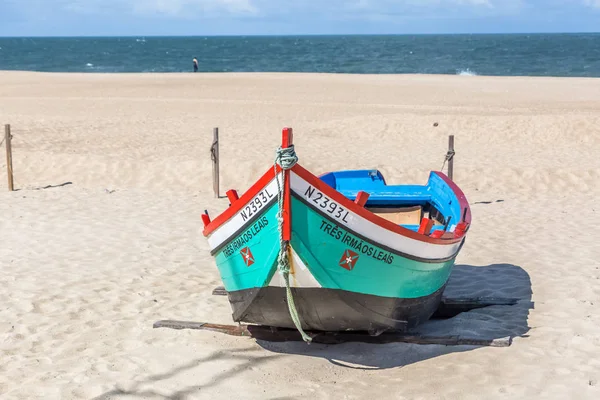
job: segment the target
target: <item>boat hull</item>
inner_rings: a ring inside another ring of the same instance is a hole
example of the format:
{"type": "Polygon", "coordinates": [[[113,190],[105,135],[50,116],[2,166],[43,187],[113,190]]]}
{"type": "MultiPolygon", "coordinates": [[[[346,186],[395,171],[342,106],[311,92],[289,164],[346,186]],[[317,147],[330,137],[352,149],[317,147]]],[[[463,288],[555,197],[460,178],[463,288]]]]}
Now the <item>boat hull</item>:
{"type": "MultiPolygon", "coordinates": [[[[414,240],[384,231],[378,234],[373,224],[350,210],[350,206],[314,179],[308,182],[298,175],[292,173],[292,185],[289,206],[291,210],[291,239],[288,246],[290,265],[289,280],[295,304],[303,329],[317,331],[379,331],[389,329],[404,331],[426,321],[436,311],[461,244],[457,243],[440,250],[437,244],[422,245],[422,253],[438,253],[438,258],[426,258],[419,254],[410,254],[404,250],[414,251],[414,240]],[[381,243],[387,236],[389,245],[381,243]],[[323,200],[329,205],[324,209],[323,200]]],[[[275,196],[275,175],[266,174],[247,204],[256,204],[256,198],[264,199],[253,215],[238,217],[251,209],[245,206],[211,236],[212,252],[230,301],[234,321],[286,328],[294,328],[288,306],[284,279],[277,271],[277,258],[280,243],[277,219],[278,205],[275,196]]]]}
{"type": "MultiPolygon", "coordinates": [[[[415,229],[386,219],[369,210],[365,192],[346,195],[297,164],[285,171],[278,167],[269,170],[239,199],[236,193],[227,192],[231,206],[213,221],[206,215],[204,234],[207,238],[231,304],[233,321],[285,328],[298,328],[290,316],[296,312],[303,329],[311,331],[406,331],[429,319],[437,309],[456,258],[463,244],[470,221],[470,211],[463,193],[441,173],[432,172],[426,187],[406,187],[403,194],[382,192],[375,196],[379,200],[403,198],[406,203],[425,201],[444,217],[443,231],[429,232],[433,220],[425,217],[415,229]],[[287,251],[287,261],[279,266],[281,251],[287,251]],[[294,306],[288,307],[288,289],[292,295],[294,306]],[[277,268],[286,268],[284,274],[277,268]]],[[[291,131],[284,131],[282,148],[291,145],[291,131]]]]}
{"type": "MultiPolygon", "coordinates": [[[[314,331],[383,331],[389,329],[397,331],[406,331],[428,320],[438,307],[444,287],[427,296],[407,299],[369,295],[342,290],[319,288],[291,288],[294,300],[303,329],[314,331]]],[[[286,328],[295,328],[287,304],[285,287],[266,287],[228,292],[228,297],[233,310],[233,319],[237,322],[244,322],[286,328]]]]}

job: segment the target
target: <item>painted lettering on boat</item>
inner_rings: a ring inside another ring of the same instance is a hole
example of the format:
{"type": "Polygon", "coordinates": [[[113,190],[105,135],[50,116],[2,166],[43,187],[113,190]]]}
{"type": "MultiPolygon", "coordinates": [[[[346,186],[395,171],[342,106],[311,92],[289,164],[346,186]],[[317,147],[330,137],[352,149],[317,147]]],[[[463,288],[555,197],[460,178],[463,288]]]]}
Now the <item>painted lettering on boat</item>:
{"type": "Polygon", "coordinates": [[[257,236],[260,231],[268,225],[268,219],[264,216],[259,219],[247,230],[232,241],[224,248],[223,252],[226,257],[230,257],[231,255],[235,254],[238,249],[240,249],[248,243],[252,238],[257,236]]]}
{"type": "Polygon", "coordinates": [[[344,229],[336,225],[330,223],[322,219],[320,229],[336,240],[340,241],[344,244],[351,248],[375,259],[379,261],[383,261],[387,264],[391,264],[393,262],[394,258],[393,254],[380,250],[366,242],[353,236],[345,231],[344,229]]]}
{"type": "Polygon", "coordinates": [[[240,213],[242,217],[243,222],[245,222],[253,216],[265,206],[274,196],[274,195],[269,192],[267,188],[265,188],[255,196],[244,208],[240,213]]]}
{"type": "Polygon", "coordinates": [[[324,211],[332,216],[336,219],[348,223],[347,217],[350,213],[341,206],[313,187],[309,185],[307,189],[304,194],[305,197],[312,202],[317,205],[324,211]]]}

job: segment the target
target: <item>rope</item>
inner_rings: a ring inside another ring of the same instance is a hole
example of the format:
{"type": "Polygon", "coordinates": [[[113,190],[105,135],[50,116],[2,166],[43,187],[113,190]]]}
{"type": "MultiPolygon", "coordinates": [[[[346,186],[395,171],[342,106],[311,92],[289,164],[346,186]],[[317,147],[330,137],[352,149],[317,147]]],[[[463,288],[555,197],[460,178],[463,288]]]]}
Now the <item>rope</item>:
{"type": "Polygon", "coordinates": [[[288,241],[283,240],[283,195],[285,184],[285,174],[281,173],[282,179],[280,183],[277,173],[277,164],[285,171],[292,168],[297,163],[298,159],[293,144],[290,147],[283,149],[279,147],[276,152],[276,157],[274,165],[274,169],[278,188],[278,211],[277,215],[280,238],[280,248],[277,260],[277,267],[278,271],[284,278],[286,288],[287,302],[290,315],[297,329],[305,342],[310,343],[313,339],[303,331],[300,319],[295,305],[289,281],[289,275],[290,269],[288,251],[288,241]]]}
{"type": "MultiPolygon", "coordinates": [[[[0,148],[6,139],[6,135],[4,135],[4,136],[0,142],[0,148]]],[[[10,135],[10,139],[14,138],[13,137],[12,132],[10,135]]]]}
{"type": "Polygon", "coordinates": [[[216,148],[218,145],[218,141],[212,144],[210,150],[211,155],[211,159],[214,163],[216,160],[216,148]]]}
{"type": "Polygon", "coordinates": [[[448,150],[445,156],[443,164],[441,168],[441,171],[443,171],[446,164],[448,162],[454,157],[455,153],[455,151],[453,150],[448,150]]]}

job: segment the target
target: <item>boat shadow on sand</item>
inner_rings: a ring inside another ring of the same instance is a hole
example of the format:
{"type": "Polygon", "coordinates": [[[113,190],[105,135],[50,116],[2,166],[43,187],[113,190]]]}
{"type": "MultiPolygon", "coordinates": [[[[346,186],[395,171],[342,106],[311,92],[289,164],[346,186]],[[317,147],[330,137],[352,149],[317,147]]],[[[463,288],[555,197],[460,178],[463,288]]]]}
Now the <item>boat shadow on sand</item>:
{"type": "MultiPolygon", "coordinates": [[[[511,337],[526,337],[529,330],[528,321],[529,310],[533,308],[530,276],[523,268],[510,264],[494,264],[486,266],[455,265],[444,294],[448,298],[513,298],[519,301],[514,305],[496,305],[464,312],[448,319],[431,319],[409,333],[429,336],[456,336],[487,340],[511,337]]],[[[272,342],[257,340],[258,344],[266,350],[276,353],[293,354],[325,358],[332,363],[350,368],[367,369],[384,369],[404,366],[450,353],[470,351],[482,346],[465,346],[420,345],[401,343],[379,344],[355,343],[346,343],[333,345],[313,344],[309,346],[301,342],[272,342]]]]}

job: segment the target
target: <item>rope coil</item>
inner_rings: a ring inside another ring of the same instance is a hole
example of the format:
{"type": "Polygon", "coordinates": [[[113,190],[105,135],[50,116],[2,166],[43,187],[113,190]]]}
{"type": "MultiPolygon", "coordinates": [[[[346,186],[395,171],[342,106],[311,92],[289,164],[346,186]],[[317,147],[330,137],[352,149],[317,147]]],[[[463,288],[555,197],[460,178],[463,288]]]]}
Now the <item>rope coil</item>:
{"type": "Polygon", "coordinates": [[[443,171],[446,164],[446,163],[450,161],[454,156],[456,154],[454,150],[448,150],[445,156],[443,164],[441,168],[441,171],[443,171]]]}
{"type": "Polygon", "coordinates": [[[280,248],[277,260],[277,267],[278,271],[284,278],[286,289],[287,302],[290,315],[295,326],[305,342],[310,343],[313,339],[302,329],[301,322],[295,304],[289,281],[290,268],[288,250],[289,243],[283,239],[283,205],[284,199],[283,197],[285,185],[285,174],[281,173],[281,183],[277,173],[277,164],[285,171],[290,169],[299,161],[293,145],[286,148],[279,147],[276,152],[276,156],[274,166],[274,170],[278,188],[278,209],[277,216],[280,239],[280,248]]]}
{"type": "Polygon", "coordinates": [[[216,149],[218,145],[218,141],[212,144],[210,150],[211,155],[211,159],[214,163],[216,160],[216,149]]]}

